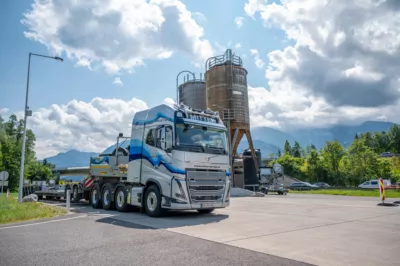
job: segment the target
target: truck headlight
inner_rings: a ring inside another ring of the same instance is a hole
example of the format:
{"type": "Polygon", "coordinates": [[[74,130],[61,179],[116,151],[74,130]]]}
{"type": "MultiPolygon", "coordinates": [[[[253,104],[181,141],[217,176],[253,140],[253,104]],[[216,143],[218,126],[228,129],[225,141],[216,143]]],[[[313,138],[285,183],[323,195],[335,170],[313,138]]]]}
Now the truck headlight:
{"type": "Polygon", "coordinates": [[[173,195],[184,200],[187,200],[187,198],[181,183],[180,181],[174,178],[172,183],[176,185],[174,186],[173,184],[173,189],[174,187],[178,187],[172,191],[175,193],[173,195]]]}

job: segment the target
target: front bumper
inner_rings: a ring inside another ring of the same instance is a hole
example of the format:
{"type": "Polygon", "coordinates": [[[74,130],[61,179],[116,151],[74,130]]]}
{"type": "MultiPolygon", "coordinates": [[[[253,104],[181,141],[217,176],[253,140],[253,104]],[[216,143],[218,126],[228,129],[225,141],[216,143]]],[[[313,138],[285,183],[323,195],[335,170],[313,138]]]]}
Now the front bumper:
{"type": "Polygon", "coordinates": [[[218,208],[224,208],[229,206],[230,205],[230,201],[225,201],[227,202],[217,202],[197,203],[191,203],[193,204],[187,203],[171,203],[171,204],[168,208],[167,206],[168,209],[177,210],[195,210],[199,209],[218,208]],[[203,205],[206,204],[208,205],[203,205]]]}
{"type": "Polygon", "coordinates": [[[163,206],[164,208],[180,210],[200,209],[219,208],[224,208],[230,206],[230,193],[231,183],[229,178],[224,175],[222,179],[221,175],[217,178],[195,178],[179,179],[173,178],[172,181],[170,195],[169,199],[164,198],[163,202],[168,202],[169,204],[163,206]]]}

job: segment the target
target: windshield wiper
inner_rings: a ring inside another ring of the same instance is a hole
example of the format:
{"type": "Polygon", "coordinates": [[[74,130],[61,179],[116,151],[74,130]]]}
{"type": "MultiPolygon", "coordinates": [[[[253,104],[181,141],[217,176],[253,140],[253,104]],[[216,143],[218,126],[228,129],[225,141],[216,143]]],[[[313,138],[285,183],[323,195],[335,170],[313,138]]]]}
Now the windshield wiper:
{"type": "Polygon", "coordinates": [[[217,150],[222,151],[223,154],[225,154],[228,152],[224,149],[226,148],[216,146],[208,145],[207,144],[207,148],[212,149],[213,149],[217,150]]]}
{"type": "Polygon", "coordinates": [[[200,148],[202,153],[203,151],[204,153],[204,147],[202,145],[196,144],[192,144],[180,143],[180,146],[185,146],[191,148],[189,147],[196,148],[200,148]]]}

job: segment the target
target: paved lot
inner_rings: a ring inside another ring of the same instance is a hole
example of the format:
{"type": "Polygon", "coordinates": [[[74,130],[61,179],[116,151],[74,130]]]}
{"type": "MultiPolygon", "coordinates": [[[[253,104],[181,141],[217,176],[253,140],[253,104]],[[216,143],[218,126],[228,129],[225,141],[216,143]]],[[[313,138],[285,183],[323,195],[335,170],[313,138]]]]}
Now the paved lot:
{"type": "Polygon", "coordinates": [[[155,229],[113,219],[110,215],[92,214],[73,214],[69,218],[53,219],[37,223],[26,223],[10,227],[0,227],[0,265],[14,266],[31,265],[42,265],[46,266],[63,265],[94,265],[98,266],[121,265],[180,265],[185,266],[224,265],[228,266],[235,265],[241,265],[302,266],[307,264],[221,244],[175,233],[160,229],[155,229]]]}
{"type": "MultiPolygon", "coordinates": [[[[226,245],[217,246],[224,250],[229,246],[242,248],[317,265],[399,265],[400,257],[400,207],[377,207],[378,199],[374,198],[363,198],[315,195],[298,195],[290,194],[286,196],[279,196],[269,195],[263,198],[233,198],[230,207],[209,215],[199,215],[195,212],[177,213],[171,213],[168,217],[155,219],[136,212],[122,214],[117,212],[97,211],[84,204],[74,205],[75,211],[91,215],[100,214],[113,215],[111,219],[165,230],[156,230],[162,234],[171,234],[172,238],[179,239],[178,235],[196,237],[186,241],[176,239],[182,242],[183,253],[192,255],[205,253],[210,255],[209,261],[202,261],[199,265],[203,263],[212,264],[212,254],[206,252],[209,248],[199,249],[199,253],[190,253],[196,251],[196,245],[190,246],[191,242],[206,240],[226,245]]],[[[237,261],[237,264],[256,265],[260,263],[264,265],[283,265],[291,261],[281,261],[273,263],[270,256],[264,258],[251,261],[247,259],[237,261]]],[[[80,224],[81,220],[86,218],[80,218],[75,220],[65,221],[65,227],[71,230],[70,224],[76,223],[80,224]]],[[[82,229],[81,238],[85,239],[92,237],[86,235],[90,230],[82,229]]],[[[99,221],[104,218],[95,215],[92,219],[99,221]]],[[[4,230],[0,230],[0,237],[2,245],[4,230]]],[[[248,255],[249,259],[260,255],[255,252],[254,255],[248,255]]],[[[227,265],[234,265],[232,260],[226,260],[227,265]]],[[[168,249],[171,245],[167,241],[163,244],[168,249]]],[[[238,254],[245,251],[240,249],[232,252],[238,254]]],[[[101,239],[94,238],[96,243],[102,243],[101,239]]],[[[110,233],[104,229],[103,237],[110,233]]],[[[172,263],[178,263],[172,260],[161,260],[172,263]]],[[[126,242],[130,247],[134,250],[133,244],[126,242]]],[[[14,240],[15,235],[10,237],[9,242],[14,240]]],[[[126,241],[135,241],[129,238],[129,232],[126,241]]],[[[227,251],[222,251],[228,253],[227,259],[232,258],[227,251]]],[[[137,235],[136,231],[130,236],[137,235]]],[[[156,233],[152,238],[157,239],[156,233]]],[[[120,250],[119,246],[114,250],[120,250]]],[[[122,230],[120,234],[125,235],[122,230]]],[[[112,239],[106,241],[117,241],[112,239]]],[[[201,246],[207,244],[197,244],[201,246]]]]}

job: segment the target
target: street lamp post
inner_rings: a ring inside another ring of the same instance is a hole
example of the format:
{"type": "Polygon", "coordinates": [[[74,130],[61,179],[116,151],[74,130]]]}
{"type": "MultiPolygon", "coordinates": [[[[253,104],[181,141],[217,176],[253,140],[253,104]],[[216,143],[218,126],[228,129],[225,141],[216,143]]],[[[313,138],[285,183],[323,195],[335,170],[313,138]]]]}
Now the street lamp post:
{"type": "Polygon", "coordinates": [[[185,70],[183,71],[182,71],[177,74],[176,81],[176,91],[177,89],[176,96],[177,94],[176,99],[176,104],[179,105],[180,105],[179,100],[179,76],[183,73],[188,73],[192,75],[193,77],[193,79],[195,79],[195,75],[194,73],[190,71],[185,70]]]}
{"type": "Polygon", "coordinates": [[[43,55],[33,53],[29,53],[28,68],[27,78],[26,91],[25,105],[24,112],[24,125],[22,143],[20,172],[19,193],[18,202],[22,202],[23,191],[24,171],[25,151],[26,133],[27,117],[32,115],[32,111],[30,109],[29,111],[28,102],[29,88],[30,72],[30,68],[31,56],[35,56],[52,59],[56,60],[63,61],[63,59],[59,57],[54,57],[43,55]]]}

